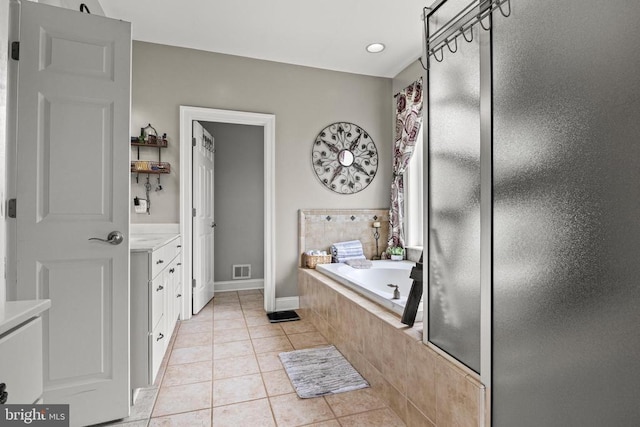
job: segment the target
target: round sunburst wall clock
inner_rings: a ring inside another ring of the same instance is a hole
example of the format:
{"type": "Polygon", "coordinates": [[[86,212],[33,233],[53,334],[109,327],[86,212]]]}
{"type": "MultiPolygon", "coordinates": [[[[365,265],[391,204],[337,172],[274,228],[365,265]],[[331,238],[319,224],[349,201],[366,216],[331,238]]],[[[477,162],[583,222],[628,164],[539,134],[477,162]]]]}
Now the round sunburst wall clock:
{"type": "Polygon", "coordinates": [[[378,153],[374,142],[366,131],[357,125],[347,122],[337,122],[329,125],[322,130],[315,139],[312,150],[312,162],[314,170],[321,183],[334,192],[342,194],[352,194],[364,190],[373,180],[378,168],[378,153]]]}

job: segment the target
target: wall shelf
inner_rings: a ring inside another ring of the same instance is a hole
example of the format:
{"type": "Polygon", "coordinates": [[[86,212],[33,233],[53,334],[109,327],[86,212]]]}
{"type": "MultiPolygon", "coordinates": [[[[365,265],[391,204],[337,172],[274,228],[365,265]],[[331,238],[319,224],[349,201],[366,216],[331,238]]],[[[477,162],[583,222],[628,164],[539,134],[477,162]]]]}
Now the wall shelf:
{"type": "Polygon", "coordinates": [[[166,162],[146,161],[139,160],[137,161],[131,161],[131,172],[141,174],[167,174],[171,172],[171,168],[170,163],[166,162]]]}
{"type": "MultiPolygon", "coordinates": [[[[137,147],[137,161],[131,161],[131,173],[136,173],[136,182],[139,182],[139,174],[154,174],[158,175],[163,174],[167,174],[171,172],[171,168],[170,163],[161,161],[161,148],[168,148],[168,141],[165,134],[163,137],[159,138],[155,135],[148,135],[146,140],[141,140],[136,137],[131,137],[130,144],[133,147],[137,147]],[[158,149],[158,161],[149,161],[140,159],[140,148],[143,147],[154,148],[158,149]]],[[[150,124],[147,128],[153,129],[150,124]]],[[[159,180],[157,185],[160,185],[159,180]]]]}
{"type": "Polygon", "coordinates": [[[167,140],[160,139],[162,140],[156,140],[156,142],[140,141],[136,140],[134,141],[132,137],[131,146],[144,147],[165,148],[169,145],[167,140]]]}
{"type": "MultiPolygon", "coordinates": [[[[157,132],[154,127],[151,124],[141,129],[140,137],[130,137],[130,143],[131,147],[136,147],[137,151],[137,160],[131,161],[130,172],[134,174],[136,183],[139,183],[140,174],[146,175],[146,182],[144,183],[146,207],[146,213],[150,215],[150,195],[152,187],[150,180],[151,175],[157,175],[157,183],[155,187],[155,192],[163,190],[160,175],[171,173],[171,167],[170,163],[161,161],[161,155],[162,149],[168,147],[168,142],[166,133],[159,137],[157,132]],[[141,147],[152,148],[158,150],[157,161],[143,160],[140,159],[140,151],[141,147]],[[149,133],[149,130],[153,131],[153,134],[149,133]]],[[[139,202],[137,195],[134,199],[134,203],[136,207],[136,213],[143,213],[145,210],[138,210],[139,202]]]]}

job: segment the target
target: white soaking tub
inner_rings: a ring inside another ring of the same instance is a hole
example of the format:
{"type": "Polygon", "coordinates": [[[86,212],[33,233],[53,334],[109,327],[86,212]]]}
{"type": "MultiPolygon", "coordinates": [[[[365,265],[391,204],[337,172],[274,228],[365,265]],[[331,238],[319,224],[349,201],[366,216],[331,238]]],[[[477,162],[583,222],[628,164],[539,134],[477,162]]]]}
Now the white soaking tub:
{"type": "MultiPolygon", "coordinates": [[[[322,264],[316,265],[316,270],[336,280],[342,284],[388,309],[402,316],[413,281],[409,277],[415,263],[410,261],[396,261],[381,260],[372,262],[372,269],[359,269],[353,268],[343,263],[322,264]],[[390,284],[397,285],[400,292],[400,299],[393,299],[394,288],[387,285],[390,284]]],[[[422,303],[421,301],[415,321],[422,321],[422,303]]]]}

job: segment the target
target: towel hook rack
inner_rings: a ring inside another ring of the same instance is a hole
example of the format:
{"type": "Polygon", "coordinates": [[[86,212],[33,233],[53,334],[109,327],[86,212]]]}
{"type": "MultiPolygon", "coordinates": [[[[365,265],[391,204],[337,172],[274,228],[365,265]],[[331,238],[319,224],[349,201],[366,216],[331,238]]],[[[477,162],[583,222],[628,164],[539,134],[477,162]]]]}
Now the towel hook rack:
{"type": "Polygon", "coordinates": [[[500,3],[499,1],[498,6],[498,7],[502,15],[506,18],[510,16],[511,15],[511,11],[510,0],[506,1],[508,12],[506,13],[504,12],[502,7],[505,2],[500,3]]]}
{"type": "Polygon", "coordinates": [[[434,58],[437,62],[442,62],[444,58],[443,47],[445,46],[443,46],[438,49],[441,55],[440,59],[439,60],[436,54],[436,50],[432,50],[431,53],[434,58]]]}
{"type": "Polygon", "coordinates": [[[461,27],[459,31],[461,32],[465,40],[465,41],[469,42],[469,43],[473,41],[473,25],[474,24],[470,25],[468,29],[471,31],[469,31],[470,35],[470,38],[467,38],[465,31],[462,27],[461,27]]]}
{"type": "Polygon", "coordinates": [[[420,58],[419,56],[418,61],[419,61],[421,65],[424,70],[429,70],[428,63],[428,55],[427,57],[427,63],[426,67],[423,61],[421,56],[420,58]]]}
{"type": "Polygon", "coordinates": [[[477,20],[485,31],[489,31],[491,28],[491,21],[489,21],[489,26],[487,27],[485,27],[483,20],[485,17],[489,15],[489,14],[482,16],[479,13],[477,16],[477,20]]]}
{"type": "Polygon", "coordinates": [[[420,63],[425,70],[429,70],[429,56],[433,56],[437,62],[442,62],[444,58],[443,48],[445,44],[451,53],[456,53],[458,49],[457,40],[461,33],[465,40],[470,43],[474,40],[473,27],[477,22],[486,31],[490,31],[492,26],[491,20],[492,14],[498,8],[503,17],[510,17],[512,9],[510,4],[511,0],[472,0],[446,23],[430,34],[427,23],[430,15],[438,8],[424,7],[422,17],[424,26],[425,54],[426,65],[421,57],[419,59],[420,63]],[[485,24],[484,20],[489,16],[489,22],[485,24]]]}
{"type": "Polygon", "coordinates": [[[446,39],[445,38],[445,42],[448,48],[451,53],[456,53],[458,49],[457,40],[457,34],[453,39],[453,40],[455,43],[455,50],[452,50],[451,46],[450,45],[450,40],[446,39]]]}

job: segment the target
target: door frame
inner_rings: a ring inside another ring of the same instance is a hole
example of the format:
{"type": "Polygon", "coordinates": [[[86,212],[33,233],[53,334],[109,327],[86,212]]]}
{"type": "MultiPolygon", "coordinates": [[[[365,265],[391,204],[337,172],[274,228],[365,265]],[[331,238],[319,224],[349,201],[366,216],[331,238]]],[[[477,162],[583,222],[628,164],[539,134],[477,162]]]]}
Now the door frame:
{"type": "Polygon", "coordinates": [[[275,115],[271,114],[256,113],[188,106],[180,105],[180,230],[183,242],[182,248],[183,258],[183,281],[185,288],[182,311],[183,319],[190,319],[192,310],[192,279],[193,275],[192,266],[192,206],[193,202],[192,191],[193,184],[192,175],[193,164],[192,159],[192,120],[200,121],[262,126],[264,130],[264,272],[264,309],[268,312],[275,312],[275,159],[275,115]]]}

